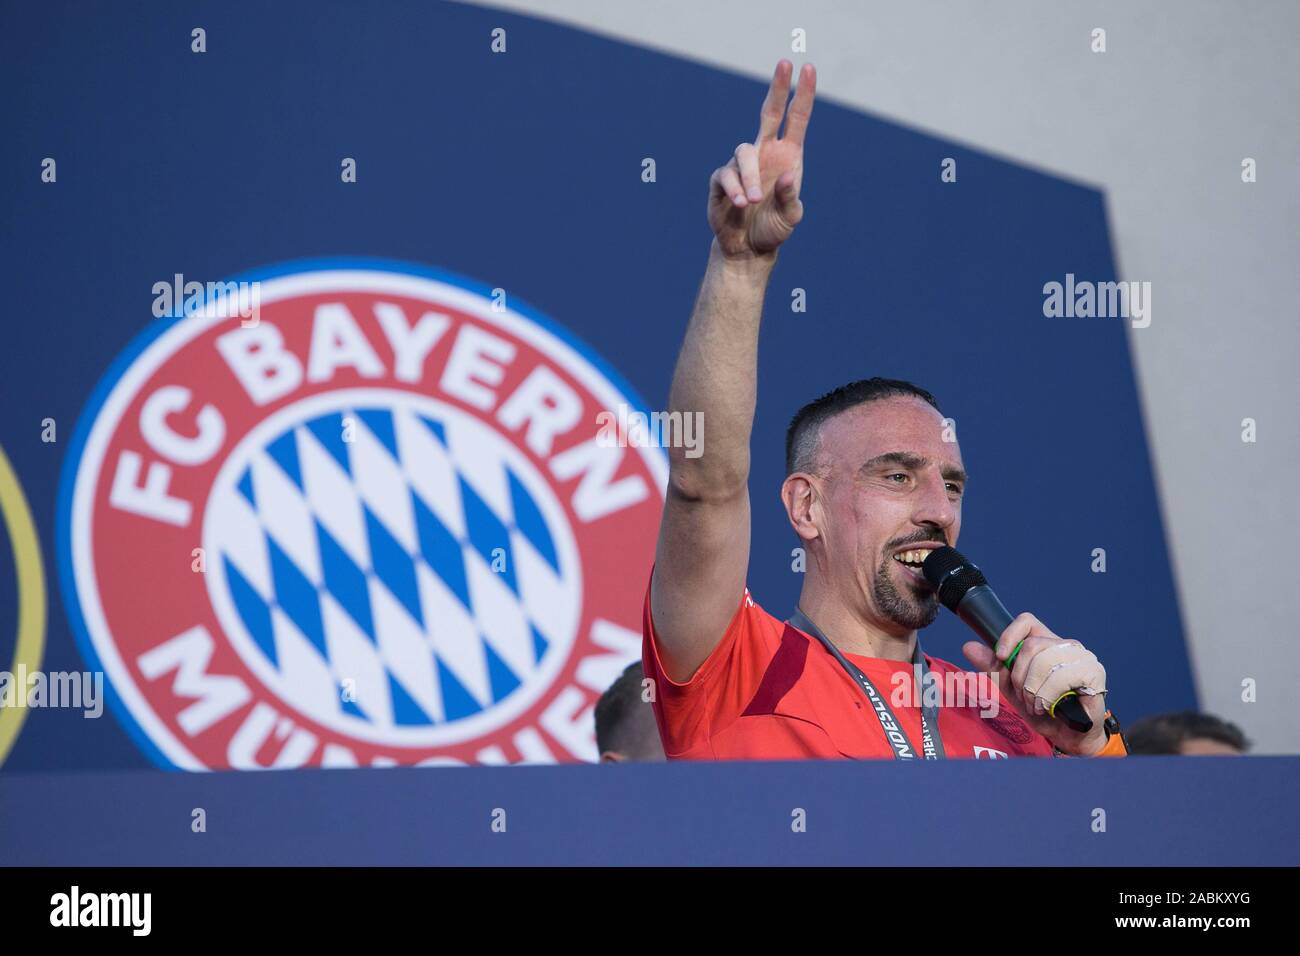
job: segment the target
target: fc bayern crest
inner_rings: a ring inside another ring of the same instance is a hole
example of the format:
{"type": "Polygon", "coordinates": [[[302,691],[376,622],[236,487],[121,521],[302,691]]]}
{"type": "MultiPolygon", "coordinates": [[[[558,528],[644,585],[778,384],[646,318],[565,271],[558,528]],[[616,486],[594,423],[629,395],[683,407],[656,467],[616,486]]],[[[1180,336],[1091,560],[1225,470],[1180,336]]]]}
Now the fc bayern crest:
{"type": "Polygon", "coordinates": [[[231,281],[257,290],[253,316],[217,296],[151,328],[120,357],[84,412],[63,474],[58,531],[65,603],[87,659],[104,672],[114,709],[147,753],[162,765],[193,769],[541,762],[595,759],[591,712],[596,698],[640,652],[640,614],[667,477],[661,450],[601,440],[600,413],[640,403],[588,348],[538,314],[494,291],[433,270],[366,260],[332,260],[275,267],[231,281]]]}

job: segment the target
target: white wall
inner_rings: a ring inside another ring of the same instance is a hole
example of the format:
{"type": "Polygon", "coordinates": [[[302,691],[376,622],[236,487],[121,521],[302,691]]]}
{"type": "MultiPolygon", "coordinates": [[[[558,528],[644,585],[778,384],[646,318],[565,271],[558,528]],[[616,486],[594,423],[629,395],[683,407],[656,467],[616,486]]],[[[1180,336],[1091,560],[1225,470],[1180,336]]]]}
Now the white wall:
{"type": "MultiPolygon", "coordinates": [[[[811,59],[819,68],[820,96],[1099,186],[1107,193],[1122,278],[1152,282],[1153,319],[1149,329],[1129,329],[1201,707],[1240,724],[1262,753],[1300,753],[1300,720],[1290,708],[1290,693],[1300,685],[1300,648],[1288,603],[1297,596],[1292,561],[1277,560],[1300,526],[1300,428],[1297,424],[1295,363],[1300,354],[1300,308],[1295,290],[1300,242],[1300,3],[1191,0],[1152,2],[853,2],[753,0],[502,0],[490,5],[548,18],[766,80],[777,58],[811,59]],[[807,56],[790,54],[790,33],[796,26],[808,31],[807,56]],[[1258,183],[1242,184],[1239,164],[1246,155],[1258,161],[1258,183]],[[1240,422],[1248,416],[1258,421],[1258,443],[1242,443],[1240,422]],[[1090,52],[1092,28],[1107,30],[1107,53],[1090,52]],[[1258,701],[1242,703],[1241,683],[1255,678],[1258,701]]],[[[739,117],[738,135],[749,132],[749,113],[739,117]]]]}

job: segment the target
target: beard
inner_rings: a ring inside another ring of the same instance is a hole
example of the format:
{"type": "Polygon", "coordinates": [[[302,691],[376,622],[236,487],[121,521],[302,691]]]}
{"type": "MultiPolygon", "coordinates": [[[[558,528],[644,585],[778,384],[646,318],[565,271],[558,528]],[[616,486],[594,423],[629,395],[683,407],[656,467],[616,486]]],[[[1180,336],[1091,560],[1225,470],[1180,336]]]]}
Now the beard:
{"type": "MultiPolygon", "coordinates": [[[[910,630],[919,630],[933,623],[939,612],[939,602],[937,593],[919,588],[910,582],[900,591],[888,573],[888,564],[883,562],[875,574],[872,590],[876,605],[887,618],[910,630]]],[[[887,563],[893,560],[892,556],[885,558],[887,563]]]]}

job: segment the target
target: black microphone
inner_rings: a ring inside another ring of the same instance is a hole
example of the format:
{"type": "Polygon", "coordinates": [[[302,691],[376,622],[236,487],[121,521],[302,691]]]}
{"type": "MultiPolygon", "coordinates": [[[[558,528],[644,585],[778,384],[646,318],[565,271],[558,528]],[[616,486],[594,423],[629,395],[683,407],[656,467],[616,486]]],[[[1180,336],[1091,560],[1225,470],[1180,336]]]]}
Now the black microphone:
{"type": "MultiPolygon", "coordinates": [[[[993,649],[1000,636],[1013,621],[1013,617],[999,599],[978,567],[953,548],[941,547],[929,553],[922,565],[922,573],[937,593],[940,601],[966,623],[993,649]]],[[[1052,715],[1063,719],[1073,730],[1085,734],[1094,727],[1075,691],[1071,691],[1054,706],[1052,715]]],[[[1002,662],[1008,668],[1019,650],[1018,646],[1008,662],[1002,662]]]]}

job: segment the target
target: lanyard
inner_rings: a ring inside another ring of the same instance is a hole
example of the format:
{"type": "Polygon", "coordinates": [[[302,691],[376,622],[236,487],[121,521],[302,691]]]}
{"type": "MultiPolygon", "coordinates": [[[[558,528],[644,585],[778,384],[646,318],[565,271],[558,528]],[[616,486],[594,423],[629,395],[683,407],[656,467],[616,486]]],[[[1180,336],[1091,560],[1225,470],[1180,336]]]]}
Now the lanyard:
{"type": "MultiPolygon", "coordinates": [[[[858,684],[866,695],[880,721],[886,737],[893,749],[895,759],[908,760],[916,758],[917,754],[886,701],[862,670],[846,658],[815,624],[797,606],[787,622],[816,638],[835,658],[845,670],[858,684]]],[[[924,689],[927,683],[928,668],[921,650],[918,637],[913,657],[914,674],[919,668],[922,701],[921,718],[924,759],[946,759],[940,733],[937,706],[925,704],[924,689]]]]}

